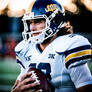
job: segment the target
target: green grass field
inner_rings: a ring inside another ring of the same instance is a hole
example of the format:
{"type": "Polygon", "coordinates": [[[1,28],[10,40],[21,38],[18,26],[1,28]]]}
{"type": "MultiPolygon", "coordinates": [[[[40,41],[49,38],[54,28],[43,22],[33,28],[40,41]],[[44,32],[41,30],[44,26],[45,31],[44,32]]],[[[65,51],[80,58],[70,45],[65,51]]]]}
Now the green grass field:
{"type": "Polygon", "coordinates": [[[8,59],[6,60],[0,60],[0,92],[10,92],[10,90],[14,83],[17,77],[20,72],[20,68],[19,67],[16,63],[15,60],[8,59]]]}
{"type": "MultiPolygon", "coordinates": [[[[19,67],[17,63],[16,65],[16,60],[11,59],[7,59],[3,60],[1,58],[0,63],[0,92],[10,92],[10,90],[13,85],[14,84],[17,77],[20,72],[20,68],[19,67]]],[[[92,62],[89,62],[88,64],[91,71],[92,74],[92,62]]]]}

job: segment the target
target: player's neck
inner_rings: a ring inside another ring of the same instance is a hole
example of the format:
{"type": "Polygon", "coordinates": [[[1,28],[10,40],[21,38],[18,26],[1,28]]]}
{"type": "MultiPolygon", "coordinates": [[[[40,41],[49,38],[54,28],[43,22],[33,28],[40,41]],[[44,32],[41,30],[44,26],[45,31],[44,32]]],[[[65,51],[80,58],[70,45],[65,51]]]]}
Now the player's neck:
{"type": "Polygon", "coordinates": [[[55,34],[51,39],[50,41],[44,44],[40,44],[40,48],[43,52],[45,48],[57,37],[57,34],[55,34]]]}

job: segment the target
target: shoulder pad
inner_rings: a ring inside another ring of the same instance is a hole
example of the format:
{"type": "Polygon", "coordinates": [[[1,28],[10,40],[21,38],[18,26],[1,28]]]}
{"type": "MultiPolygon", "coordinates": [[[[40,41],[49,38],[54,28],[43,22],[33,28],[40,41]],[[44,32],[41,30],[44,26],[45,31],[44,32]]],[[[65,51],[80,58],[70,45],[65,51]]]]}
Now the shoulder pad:
{"type": "Polygon", "coordinates": [[[71,34],[67,35],[61,36],[55,39],[52,44],[56,52],[61,53],[73,48],[84,45],[86,45],[90,44],[88,40],[84,37],[79,35],[74,34],[71,34]]]}
{"type": "Polygon", "coordinates": [[[79,35],[77,35],[73,37],[74,38],[70,40],[69,43],[68,47],[64,53],[65,55],[65,62],[64,60],[66,67],[67,68],[72,67],[86,63],[89,59],[91,59],[92,54],[91,45],[88,40],[84,37],[79,35]]]}
{"type": "MultiPolygon", "coordinates": [[[[80,35],[78,35],[74,36],[71,40],[71,44],[69,48],[68,49],[68,50],[71,49],[82,46],[87,45],[91,45],[87,38],[84,37],[80,35]]],[[[70,42],[70,41],[69,40],[69,42],[70,42]]]]}
{"type": "Polygon", "coordinates": [[[22,41],[15,47],[16,59],[17,63],[19,64],[21,68],[25,69],[25,66],[23,62],[24,58],[23,56],[25,52],[26,47],[27,49],[28,43],[24,40],[22,41]]]}
{"type": "Polygon", "coordinates": [[[23,40],[19,43],[18,44],[15,48],[15,52],[19,52],[19,51],[23,50],[26,44],[24,43],[26,43],[25,40],[23,40]]]}

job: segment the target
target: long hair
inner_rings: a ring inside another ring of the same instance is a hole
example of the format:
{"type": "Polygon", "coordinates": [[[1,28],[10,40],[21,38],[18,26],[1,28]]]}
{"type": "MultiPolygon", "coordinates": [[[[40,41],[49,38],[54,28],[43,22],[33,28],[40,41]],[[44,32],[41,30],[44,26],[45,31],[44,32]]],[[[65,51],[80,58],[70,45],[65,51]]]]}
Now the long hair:
{"type": "MultiPolygon", "coordinates": [[[[71,26],[69,21],[67,21],[65,26],[58,31],[57,33],[57,37],[60,36],[68,34],[72,34],[73,32],[72,26],[71,26]]],[[[44,40],[45,41],[41,44],[45,44],[51,40],[53,36],[49,37],[48,39],[44,40]]]]}
{"type": "Polygon", "coordinates": [[[58,33],[57,31],[57,36],[60,36],[68,34],[72,34],[73,33],[73,29],[69,21],[67,21],[65,26],[63,28],[62,27],[58,33]]]}

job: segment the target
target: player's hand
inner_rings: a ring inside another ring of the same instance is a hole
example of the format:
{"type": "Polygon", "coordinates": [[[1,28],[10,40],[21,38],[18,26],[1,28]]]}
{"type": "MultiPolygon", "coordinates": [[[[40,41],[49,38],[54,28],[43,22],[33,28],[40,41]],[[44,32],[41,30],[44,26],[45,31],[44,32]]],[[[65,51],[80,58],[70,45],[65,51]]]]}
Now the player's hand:
{"type": "Polygon", "coordinates": [[[35,87],[41,84],[38,82],[38,83],[34,81],[36,80],[30,77],[32,74],[31,72],[28,72],[22,76],[20,82],[18,79],[16,82],[13,88],[12,88],[11,92],[43,92],[41,91],[43,90],[39,89],[40,90],[30,89],[35,87]],[[28,90],[29,89],[31,90],[28,90]]]}

